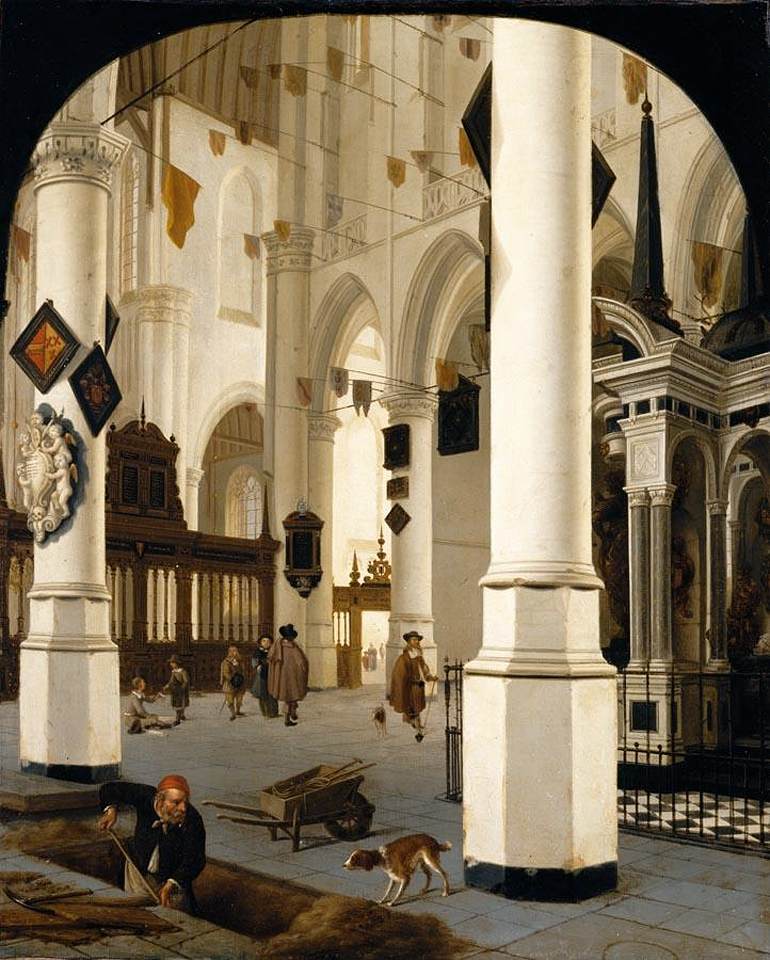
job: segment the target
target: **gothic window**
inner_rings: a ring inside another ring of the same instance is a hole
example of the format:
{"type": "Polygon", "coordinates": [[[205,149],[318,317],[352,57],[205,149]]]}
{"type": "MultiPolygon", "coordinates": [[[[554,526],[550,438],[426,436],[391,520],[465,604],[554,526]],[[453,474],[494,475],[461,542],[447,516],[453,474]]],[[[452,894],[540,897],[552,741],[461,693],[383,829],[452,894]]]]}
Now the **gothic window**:
{"type": "Polygon", "coordinates": [[[258,260],[249,246],[247,238],[258,232],[258,219],[254,192],[246,175],[236,174],[224,184],[220,207],[219,242],[219,257],[220,303],[219,314],[221,318],[238,322],[255,323],[258,315],[258,260]]]}
{"type": "Polygon", "coordinates": [[[119,287],[121,297],[137,288],[139,192],[139,171],[137,159],[133,153],[129,153],[122,166],[121,177],[120,202],[120,262],[119,287]]]}
{"type": "Polygon", "coordinates": [[[242,465],[235,470],[228,481],[226,499],[226,536],[250,539],[257,539],[261,533],[262,513],[262,484],[255,470],[242,465]]]}

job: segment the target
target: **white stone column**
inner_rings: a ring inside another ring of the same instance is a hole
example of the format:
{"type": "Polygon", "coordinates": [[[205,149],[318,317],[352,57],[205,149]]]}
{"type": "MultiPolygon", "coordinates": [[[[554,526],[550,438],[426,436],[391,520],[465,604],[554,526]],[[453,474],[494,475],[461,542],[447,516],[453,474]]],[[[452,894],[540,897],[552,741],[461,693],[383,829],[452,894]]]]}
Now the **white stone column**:
{"type": "Polygon", "coordinates": [[[436,408],[436,397],[425,393],[397,395],[382,402],[388,411],[391,425],[406,424],[410,427],[410,461],[409,466],[393,470],[391,477],[406,476],[409,484],[409,496],[397,501],[411,518],[400,534],[393,533],[391,540],[391,610],[389,620],[389,636],[386,648],[386,675],[388,679],[395,661],[404,649],[403,634],[414,629],[423,635],[422,647],[424,659],[433,674],[437,673],[437,649],[433,634],[432,591],[432,479],[433,425],[436,408]]]}
{"type": "Polygon", "coordinates": [[[309,683],[314,688],[337,687],[337,666],[332,617],[333,609],[333,502],[334,436],[341,423],[335,415],[311,414],[309,418],[309,508],[325,522],[321,532],[321,559],[323,575],[319,584],[311,593],[307,601],[306,636],[306,650],[309,661],[309,683]]]}
{"type": "Polygon", "coordinates": [[[136,294],[136,316],[140,333],[143,392],[147,420],[156,424],[168,439],[173,432],[181,448],[177,464],[177,474],[180,480],[185,476],[188,410],[189,349],[192,303],[192,292],[166,284],[141,287],[136,294]]]}
{"type": "MultiPolygon", "coordinates": [[[[267,407],[273,423],[267,425],[268,441],[265,447],[265,461],[272,467],[272,508],[270,512],[272,535],[283,544],[285,539],[282,521],[295,510],[300,498],[308,499],[308,410],[301,408],[296,378],[308,376],[309,276],[315,232],[305,227],[292,226],[290,238],[284,242],[273,230],[262,235],[266,249],[267,295],[267,407]]],[[[286,551],[284,546],[276,556],[277,572],[275,590],[275,626],[290,622],[298,629],[300,643],[305,647],[307,640],[304,629],[307,605],[282,574],[286,551]]]]}
{"type": "Polygon", "coordinates": [[[185,473],[185,518],[189,529],[194,530],[199,530],[199,492],[200,484],[205,474],[204,470],[194,467],[187,467],[185,473]]]}
{"type": "MultiPolygon", "coordinates": [[[[83,466],[75,509],[63,528],[34,549],[34,580],[30,593],[30,629],[20,653],[20,763],[24,771],[89,783],[119,775],[121,756],[121,717],[118,650],[110,639],[109,618],[110,600],[105,581],[105,431],[94,439],[66,379],[72,366],[45,395],[35,392],[35,406],[46,404],[72,422],[83,466]]],[[[71,122],[51,123],[37,146],[32,162],[36,183],[37,303],[49,299],[86,348],[104,336],[108,207],[112,173],[126,146],[125,139],[95,124],[71,122]]]]}
{"type": "Polygon", "coordinates": [[[645,664],[650,658],[650,496],[645,488],[638,489],[626,487],[628,497],[630,608],[630,659],[632,666],[637,668],[645,664]]]}
{"type": "Polygon", "coordinates": [[[671,514],[673,499],[676,488],[674,484],[662,484],[650,488],[651,506],[651,646],[650,663],[651,669],[670,670],[673,655],[672,642],[671,549],[671,514]]]}
{"type": "Polygon", "coordinates": [[[615,671],[601,656],[599,637],[599,580],[593,570],[591,548],[591,235],[590,36],[577,31],[533,22],[495,20],[492,119],[491,512],[491,558],[483,586],[483,643],[477,658],[466,666],[464,713],[464,851],[466,883],[514,898],[577,900],[617,885],[616,742],[617,712],[615,671]]]}
{"type": "Polygon", "coordinates": [[[710,568],[710,644],[707,652],[708,664],[711,669],[729,669],[727,655],[727,518],[728,502],[724,500],[712,500],[707,503],[709,514],[710,568]]]}

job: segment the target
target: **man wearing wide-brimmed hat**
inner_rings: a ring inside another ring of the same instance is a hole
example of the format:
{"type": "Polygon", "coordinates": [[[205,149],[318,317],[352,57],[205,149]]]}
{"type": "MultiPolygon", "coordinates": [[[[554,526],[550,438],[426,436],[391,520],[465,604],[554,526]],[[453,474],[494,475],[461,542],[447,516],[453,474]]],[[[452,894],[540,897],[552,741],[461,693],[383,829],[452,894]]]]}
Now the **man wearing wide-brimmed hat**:
{"type": "Polygon", "coordinates": [[[111,830],[117,821],[119,806],[132,806],[136,812],[136,823],[130,854],[126,862],[124,880],[125,889],[132,893],[146,893],[146,883],[156,892],[162,905],[196,912],[193,882],[206,865],[205,846],[205,829],[200,814],[190,803],[190,787],[185,777],[173,773],[161,779],[156,788],[146,784],[118,781],[105,782],[99,789],[99,801],[104,811],[97,824],[101,830],[111,830]]]}
{"type": "Polygon", "coordinates": [[[279,638],[271,647],[268,660],[269,664],[268,684],[270,695],[285,704],[285,726],[293,726],[297,724],[297,703],[306,697],[308,685],[308,660],[303,651],[295,642],[298,635],[293,625],[289,623],[279,628],[279,638]]]}
{"type": "Polygon", "coordinates": [[[422,733],[421,714],[426,705],[425,683],[438,679],[432,675],[423,657],[421,646],[422,635],[413,629],[402,636],[406,646],[394,664],[390,682],[389,701],[395,711],[402,714],[403,721],[412,725],[418,733],[422,733]]]}

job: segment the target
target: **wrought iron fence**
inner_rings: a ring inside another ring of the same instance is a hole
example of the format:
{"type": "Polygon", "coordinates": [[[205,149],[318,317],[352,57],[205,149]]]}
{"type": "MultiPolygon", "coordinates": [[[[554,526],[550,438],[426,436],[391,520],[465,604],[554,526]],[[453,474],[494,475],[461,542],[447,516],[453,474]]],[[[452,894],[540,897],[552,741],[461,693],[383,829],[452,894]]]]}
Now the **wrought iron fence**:
{"type": "Polygon", "coordinates": [[[462,756],[462,743],[463,709],[462,699],[463,687],[463,662],[456,660],[451,663],[445,657],[444,668],[445,739],[446,792],[441,799],[454,802],[461,802],[463,785],[462,756]]]}
{"type": "Polygon", "coordinates": [[[770,699],[770,667],[757,660],[712,671],[678,668],[665,671],[627,668],[618,672],[619,743],[618,752],[618,786],[619,824],[624,828],[713,844],[726,844],[761,851],[770,834],[770,804],[767,800],[770,699]]]}

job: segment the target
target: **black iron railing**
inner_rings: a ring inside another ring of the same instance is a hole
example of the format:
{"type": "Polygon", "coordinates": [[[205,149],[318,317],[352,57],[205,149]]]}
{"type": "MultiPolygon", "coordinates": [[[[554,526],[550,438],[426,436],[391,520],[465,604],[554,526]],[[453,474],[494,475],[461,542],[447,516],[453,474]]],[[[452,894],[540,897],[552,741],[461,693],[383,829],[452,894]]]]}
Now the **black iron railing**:
{"type": "Polygon", "coordinates": [[[770,669],[759,658],[722,670],[699,670],[674,667],[665,671],[627,668],[618,673],[619,734],[618,761],[618,789],[620,827],[706,843],[731,845],[762,852],[770,836],[770,805],[766,797],[770,669]]]}
{"type": "Polygon", "coordinates": [[[452,664],[446,657],[444,664],[445,733],[446,792],[442,799],[461,803],[463,786],[462,771],[462,737],[463,715],[462,691],[463,685],[463,662],[455,660],[452,664]]]}

